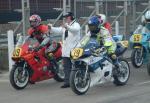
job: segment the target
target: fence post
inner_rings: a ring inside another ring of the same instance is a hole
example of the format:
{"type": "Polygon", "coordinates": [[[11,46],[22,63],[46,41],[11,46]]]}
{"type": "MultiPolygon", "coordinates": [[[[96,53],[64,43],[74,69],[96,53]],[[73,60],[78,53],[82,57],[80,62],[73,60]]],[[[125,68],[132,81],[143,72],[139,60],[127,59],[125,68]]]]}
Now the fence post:
{"type": "Polygon", "coordinates": [[[11,58],[14,48],[14,39],[13,32],[14,31],[11,30],[7,31],[8,41],[8,53],[9,67],[9,71],[10,71],[14,62],[13,62],[11,58]]]}
{"type": "Polygon", "coordinates": [[[85,25],[85,36],[88,32],[88,25],[85,25]]]}
{"type": "Polygon", "coordinates": [[[115,35],[118,35],[119,33],[119,22],[117,20],[115,23],[115,35]]]}
{"type": "Polygon", "coordinates": [[[99,14],[99,7],[100,9],[99,5],[100,7],[99,0],[95,0],[95,4],[96,14],[99,14]]]}
{"type": "Polygon", "coordinates": [[[22,2],[22,13],[23,27],[23,35],[26,35],[28,26],[29,26],[29,22],[28,19],[30,16],[30,5],[29,0],[22,0],[21,4],[22,2]]]}

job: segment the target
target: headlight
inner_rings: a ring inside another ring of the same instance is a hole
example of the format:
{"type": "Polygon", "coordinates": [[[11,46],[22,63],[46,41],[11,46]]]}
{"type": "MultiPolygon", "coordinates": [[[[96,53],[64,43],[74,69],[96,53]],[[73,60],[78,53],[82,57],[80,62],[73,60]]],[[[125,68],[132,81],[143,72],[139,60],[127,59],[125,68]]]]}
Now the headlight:
{"type": "Polygon", "coordinates": [[[130,43],[126,40],[124,41],[119,42],[123,45],[122,46],[127,48],[129,44],[130,43]]]}
{"type": "Polygon", "coordinates": [[[83,49],[81,48],[76,48],[71,51],[71,55],[72,59],[76,59],[80,58],[83,54],[83,49]]]}

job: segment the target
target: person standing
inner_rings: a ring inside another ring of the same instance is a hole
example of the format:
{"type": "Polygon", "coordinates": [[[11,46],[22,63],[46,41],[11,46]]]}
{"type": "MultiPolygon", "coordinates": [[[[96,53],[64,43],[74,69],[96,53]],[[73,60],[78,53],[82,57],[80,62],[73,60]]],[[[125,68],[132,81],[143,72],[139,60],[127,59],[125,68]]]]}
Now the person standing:
{"type": "Polygon", "coordinates": [[[80,28],[81,28],[79,23],[76,21],[72,12],[68,12],[64,15],[63,15],[65,23],[60,27],[54,27],[50,24],[48,24],[49,26],[50,32],[54,34],[62,34],[63,39],[62,43],[63,41],[62,50],[63,64],[65,76],[64,84],[60,87],[62,88],[66,88],[70,87],[69,82],[70,75],[71,71],[72,65],[70,57],[70,51],[73,49],[80,39],[80,28]]]}

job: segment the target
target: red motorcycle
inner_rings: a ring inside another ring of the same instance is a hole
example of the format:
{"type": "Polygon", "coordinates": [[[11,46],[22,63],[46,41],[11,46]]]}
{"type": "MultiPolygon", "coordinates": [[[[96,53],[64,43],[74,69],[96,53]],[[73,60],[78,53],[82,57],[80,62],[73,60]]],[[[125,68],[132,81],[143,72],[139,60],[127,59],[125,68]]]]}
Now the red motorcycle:
{"type": "Polygon", "coordinates": [[[17,44],[12,56],[12,59],[15,63],[12,68],[10,72],[10,82],[13,87],[18,90],[23,89],[27,86],[28,83],[33,83],[49,79],[54,78],[56,81],[61,82],[64,80],[64,72],[63,72],[61,56],[62,54],[61,50],[62,48],[61,43],[53,42],[49,47],[49,55],[51,59],[47,59],[45,55],[46,50],[47,46],[42,47],[39,51],[34,51],[33,48],[37,47],[39,44],[37,40],[33,38],[29,38],[22,36],[20,36],[20,37],[17,44]]]}

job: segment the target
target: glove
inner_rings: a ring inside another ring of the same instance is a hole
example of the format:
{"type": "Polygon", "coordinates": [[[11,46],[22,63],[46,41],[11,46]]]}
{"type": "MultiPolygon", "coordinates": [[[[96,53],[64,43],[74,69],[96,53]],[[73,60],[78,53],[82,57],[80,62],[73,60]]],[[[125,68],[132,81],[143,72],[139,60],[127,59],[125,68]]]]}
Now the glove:
{"type": "Polygon", "coordinates": [[[54,26],[50,23],[49,22],[48,27],[51,31],[51,27],[54,26]]]}
{"type": "Polygon", "coordinates": [[[105,47],[101,47],[100,50],[100,52],[103,52],[107,49],[105,47]]]}
{"type": "Polygon", "coordinates": [[[33,50],[33,51],[38,52],[39,51],[41,47],[39,45],[37,48],[36,46],[33,50]]]}
{"type": "Polygon", "coordinates": [[[98,48],[92,51],[94,52],[92,54],[95,56],[99,56],[102,52],[106,51],[105,47],[100,47],[102,48],[98,48]]]}

